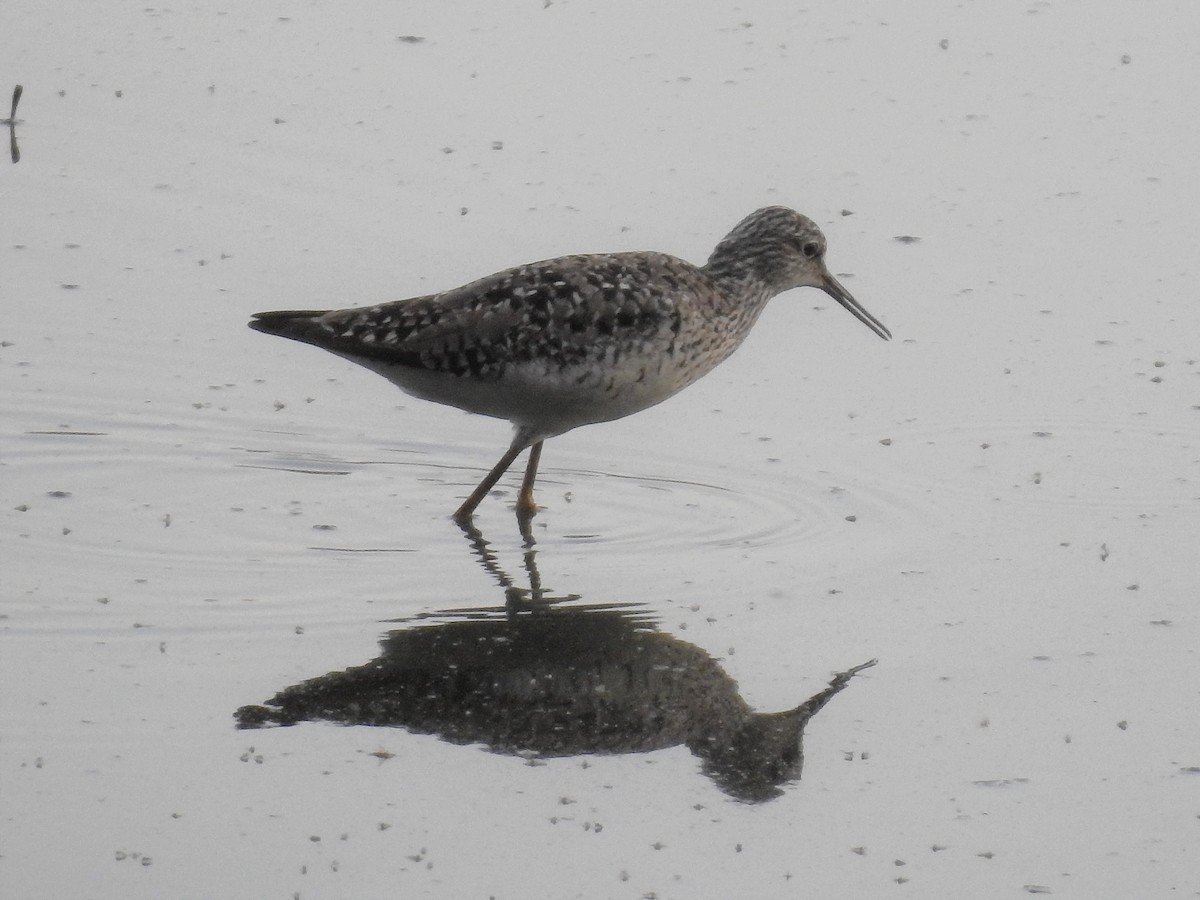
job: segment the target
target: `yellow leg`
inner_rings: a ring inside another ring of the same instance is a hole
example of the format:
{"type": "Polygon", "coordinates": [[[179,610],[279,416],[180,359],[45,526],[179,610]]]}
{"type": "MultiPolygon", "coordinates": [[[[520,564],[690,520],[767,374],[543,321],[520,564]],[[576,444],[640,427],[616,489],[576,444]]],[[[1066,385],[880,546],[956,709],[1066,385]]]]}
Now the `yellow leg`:
{"type": "Polygon", "coordinates": [[[470,521],[477,506],[496,484],[524,448],[521,444],[515,442],[462,504],[454,514],[454,519],[461,523],[470,521]]]}
{"type": "Polygon", "coordinates": [[[517,457],[526,447],[530,447],[530,456],[517,503],[517,515],[530,518],[536,510],[536,504],[533,499],[533,487],[537,472],[543,441],[530,442],[534,432],[519,428],[509,448],[497,463],[455,512],[453,518],[461,524],[470,522],[476,508],[510,467],[517,457]]]}
{"type": "Polygon", "coordinates": [[[531,445],[529,458],[516,506],[518,515],[524,517],[530,517],[536,512],[537,507],[533,494],[533,488],[540,460],[543,442],[539,441],[531,445]]]}

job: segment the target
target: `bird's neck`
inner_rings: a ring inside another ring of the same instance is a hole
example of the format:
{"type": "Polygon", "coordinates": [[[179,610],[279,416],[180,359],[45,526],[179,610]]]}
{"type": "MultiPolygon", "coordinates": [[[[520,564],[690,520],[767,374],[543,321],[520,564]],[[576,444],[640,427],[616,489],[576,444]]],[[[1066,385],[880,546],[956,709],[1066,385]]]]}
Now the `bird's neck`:
{"type": "Polygon", "coordinates": [[[747,330],[752,325],[768,302],[779,293],[777,288],[767,283],[751,269],[743,267],[722,268],[712,266],[711,260],[709,265],[705,266],[705,271],[716,289],[713,294],[713,312],[717,317],[742,323],[747,330]]]}

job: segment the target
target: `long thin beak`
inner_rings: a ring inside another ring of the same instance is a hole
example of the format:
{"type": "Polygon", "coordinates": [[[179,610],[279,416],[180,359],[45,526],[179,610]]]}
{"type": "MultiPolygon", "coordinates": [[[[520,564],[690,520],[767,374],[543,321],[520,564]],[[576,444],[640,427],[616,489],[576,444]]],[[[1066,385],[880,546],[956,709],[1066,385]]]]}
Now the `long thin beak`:
{"type": "Polygon", "coordinates": [[[821,289],[831,296],[858,319],[874,331],[877,335],[886,340],[892,337],[891,332],[862,306],[854,298],[832,275],[825,271],[822,275],[821,289]]]}

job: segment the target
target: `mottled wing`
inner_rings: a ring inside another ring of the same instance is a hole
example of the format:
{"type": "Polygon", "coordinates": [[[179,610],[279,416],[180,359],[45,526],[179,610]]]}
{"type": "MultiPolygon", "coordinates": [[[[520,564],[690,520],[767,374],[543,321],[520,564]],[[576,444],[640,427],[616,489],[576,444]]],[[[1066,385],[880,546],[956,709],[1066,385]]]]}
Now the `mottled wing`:
{"type": "Polygon", "coordinates": [[[322,313],[269,313],[258,316],[252,327],[308,342],[350,357],[486,379],[498,378],[510,364],[538,360],[567,366],[603,356],[614,346],[636,346],[640,336],[678,334],[680,327],[679,297],[696,271],[688,264],[663,254],[629,253],[563,257],[510,269],[447,292],[368,307],[322,313]]]}

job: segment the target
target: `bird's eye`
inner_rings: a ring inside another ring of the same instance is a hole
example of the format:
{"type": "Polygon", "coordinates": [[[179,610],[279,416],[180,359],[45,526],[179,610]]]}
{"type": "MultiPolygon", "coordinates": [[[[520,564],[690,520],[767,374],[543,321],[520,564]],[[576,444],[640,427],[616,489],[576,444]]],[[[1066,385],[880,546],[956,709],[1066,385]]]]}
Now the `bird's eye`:
{"type": "Polygon", "coordinates": [[[808,241],[802,245],[801,250],[804,256],[809,259],[813,259],[819,255],[821,249],[819,243],[815,241],[808,241]]]}

